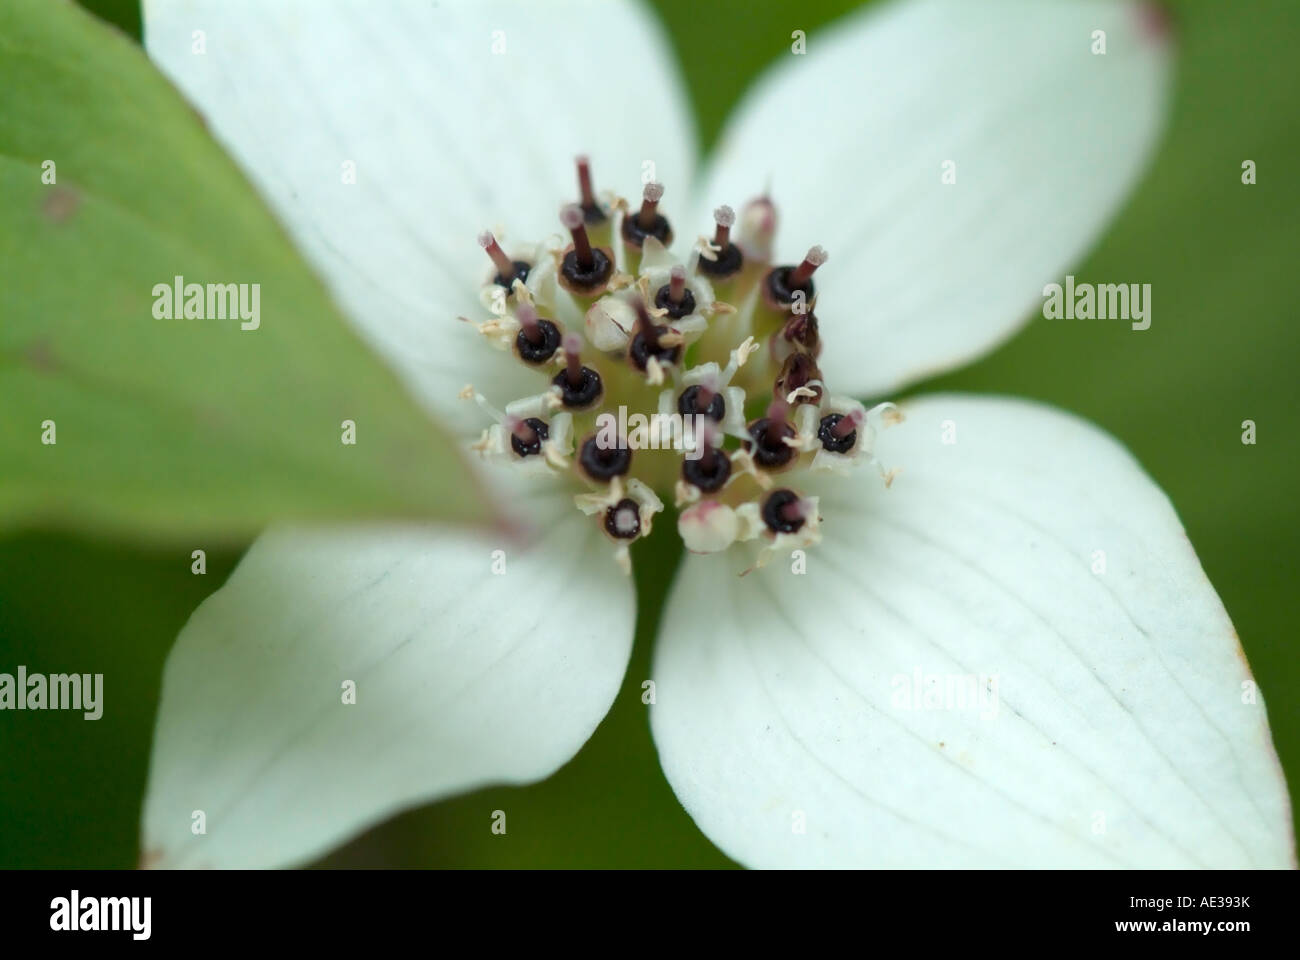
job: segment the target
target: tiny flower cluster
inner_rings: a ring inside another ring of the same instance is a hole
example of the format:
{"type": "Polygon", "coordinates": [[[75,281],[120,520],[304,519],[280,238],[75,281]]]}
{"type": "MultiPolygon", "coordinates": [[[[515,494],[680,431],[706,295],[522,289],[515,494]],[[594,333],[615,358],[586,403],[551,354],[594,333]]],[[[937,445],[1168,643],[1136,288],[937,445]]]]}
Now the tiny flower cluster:
{"type": "Polygon", "coordinates": [[[478,238],[493,266],[480,298],[489,317],[471,322],[490,344],[537,373],[538,391],[497,408],[471,385],[462,392],[493,420],[473,446],[482,456],[510,461],[523,469],[573,476],[586,490],[575,495],[575,506],[599,522],[624,570],[630,570],[629,544],[651,532],[654,516],[665,508],[659,494],[671,495],[680,511],[677,527],[687,549],[699,553],[719,552],[737,543],[757,543],[754,566],[761,566],[778,552],[809,546],[821,538],[818,498],[799,492],[812,473],[843,471],[865,461],[876,466],[887,486],[894,474],[880,466],[872,451],[877,430],[900,419],[893,403],[872,407],[829,393],[817,363],[822,347],[813,277],[828,258],[825,249],[814,245],[798,265],[770,264],[777,212],[767,196],[749,202],[739,219],[727,205],[716,209],[714,233],[697,238],[684,263],[670,253],[674,230],[659,208],[665,188],[657,182],[645,184],[639,209],[614,194],[595,195],[587,158],[578,158],[579,202],[562,207],[559,220],[567,232],[526,248],[505,250],[491,231],[478,238]],[[674,435],[664,449],[643,449],[610,431],[611,410],[650,410],[656,422],[693,420],[704,428],[674,435]]]}

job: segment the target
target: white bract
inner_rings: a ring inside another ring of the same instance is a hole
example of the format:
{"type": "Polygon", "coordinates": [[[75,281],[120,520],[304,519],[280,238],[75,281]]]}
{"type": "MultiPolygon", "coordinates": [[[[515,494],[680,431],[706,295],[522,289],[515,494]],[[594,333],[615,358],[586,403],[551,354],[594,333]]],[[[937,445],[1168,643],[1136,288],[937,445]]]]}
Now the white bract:
{"type": "MultiPolygon", "coordinates": [[[[702,169],[674,60],[653,17],[633,3],[358,3],[341,0],[145,0],[145,44],[265,197],[353,321],[421,398],[492,463],[484,472],[532,538],[423,528],[268,532],[188,622],[167,664],[143,823],[145,862],[168,867],[302,864],[401,809],[480,786],[544,779],[578,751],[612,703],[628,661],[636,612],[632,585],[616,563],[672,497],[687,547],[655,648],[652,728],[668,780],[702,831],[747,866],[1284,866],[1294,862],[1288,799],[1260,701],[1234,632],[1168,501],[1118,443],[1077,418],[1020,400],[940,395],[894,404],[859,402],[982,355],[1021,327],[1047,284],[1085,254],[1137,181],[1157,143],[1167,90],[1170,40],[1144,8],[1127,3],[895,0],[818,31],[754,85],[702,169]],[[728,485],[709,491],[678,474],[683,449],[636,450],[631,467],[594,480],[579,465],[596,410],[612,404],[671,414],[682,390],[701,387],[730,404],[702,441],[733,467],[728,485]],[[775,389],[786,470],[765,467],[753,423],[775,389]],[[771,269],[806,259],[817,280],[784,273],[808,303],[767,302],[771,269]],[[577,209],[572,158],[585,150],[601,196],[577,209]],[[614,261],[585,288],[566,273],[566,256],[590,272],[589,243],[614,261]],[[650,229],[663,215],[677,238],[622,243],[625,224],[650,229]],[[530,268],[494,284],[483,251],[530,268]],[[601,384],[578,404],[553,379],[582,386],[589,369],[601,384]],[[722,271],[731,227],[744,267],[722,271]],[[526,340],[545,355],[532,366],[517,358],[526,340]],[[694,302],[676,318],[656,297],[694,302]],[[1106,31],[1106,54],[1093,54],[1093,31],[1106,31]]],[[[256,336],[277,336],[271,315],[256,336]]]]}

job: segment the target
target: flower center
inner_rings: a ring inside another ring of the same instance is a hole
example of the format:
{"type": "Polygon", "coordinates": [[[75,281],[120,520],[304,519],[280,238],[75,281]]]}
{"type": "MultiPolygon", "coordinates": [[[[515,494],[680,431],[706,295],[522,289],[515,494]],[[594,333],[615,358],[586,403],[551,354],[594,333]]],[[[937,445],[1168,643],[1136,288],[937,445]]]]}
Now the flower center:
{"type": "Polygon", "coordinates": [[[644,184],[639,209],[613,193],[596,194],[589,159],[577,160],[578,201],[562,207],[559,218],[570,239],[553,236],[532,247],[507,253],[490,232],[478,238],[492,264],[481,298],[489,316],[471,321],[486,338],[538,375],[537,392],[510,402],[499,412],[470,385],[462,392],[495,421],[473,446],[484,456],[573,478],[575,506],[598,523],[625,569],[630,569],[628,545],[651,532],[653,518],[670,495],[679,509],[678,531],[689,550],[710,554],[738,544],[756,544],[759,567],[780,551],[811,545],[821,537],[818,501],[803,490],[816,473],[842,471],[866,460],[892,480],[871,454],[876,430],[900,419],[892,403],[866,409],[855,400],[831,395],[816,360],[822,349],[813,276],[829,259],[823,247],[813,245],[799,264],[771,263],[777,211],[767,196],[749,202],[738,219],[730,206],[716,209],[712,236],[700,236],[680,261],[670,251],[674,229],[659,207],[666,189],[660,182],[644,184]]]}

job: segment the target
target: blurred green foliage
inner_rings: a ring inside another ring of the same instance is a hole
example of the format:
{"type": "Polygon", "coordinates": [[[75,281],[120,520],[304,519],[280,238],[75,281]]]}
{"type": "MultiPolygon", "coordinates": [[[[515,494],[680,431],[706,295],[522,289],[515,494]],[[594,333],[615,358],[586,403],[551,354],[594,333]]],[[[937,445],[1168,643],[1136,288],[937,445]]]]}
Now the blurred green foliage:
{"type": "Polygon", "coordinates": [[[75,0],[84,8],[95,14],[104,22],[114,25],[136,40],[140,41],[142,34],[142,18],[140,0],[75,0]]]}
{"type": "MultiPolygon", "coordinates": [[[[1300,32],[1300,5],[1290,0],[1187,0],[1175,4],[1180,50],[1173,114],[1163,149],[1131,204],[1075,276],[1151,282],[1158,305],[1151,329],[1138,335],[1117,326],[1039,321],[981,363],[921,387],[1004,393],[1039,398],[1089,417],[1125,442],[1169,494],[1234,622],[1269,704],[1274,737],[1294,792],[1300,784],[1300,714],[1290,703],[1300,691],[1300,659],[1295,655],[1295,562],[1287,558],[1300,540],[1300,439],[1295,428],[1300,392],[1292,365],[1300,350],[1294,291],[1298,197],[1293,158],[1300,156],[1300,125],[1295,121],[1300,83],[1291,46],[1300,32]],[[1243,159],[1258,163],[1259,185],[1240,185],[1243,159]],[[1240,422],[1258,423],[1258,445],[1240,444],[1240,422]]],[[[0,865],[125,865],[134,861],[137,822],[162,659],[189,610],[220,582],[238,557],[218,557],[204,579],[189,576],[187,551],[167,555],[58,537],[30,536],[0,543],[0,663],[38,662],[111,672],[110,708],[95,726],[67,715],[11,715],[0,730],[0,865]]],[[[577,758],[548,781],[529,788],[493,788],[397,817],[328,858],[328,865],[654,867],[727,865],[679,807],[659,771],[639,687],[648,674],[655,619],[678,556],[672,538],[656,537],[637,548],[642,619],[627,681],[612,712],[577,758]],[[492,809],[508,812],[510,834],[496,837],[487,829],[492,809]]],[[[655,0],[673,36],[696,101],[704,143],[715,137],[728,109],[759,67],[788,50],[790,31],[803,28],[814,45],[818,28],[854,5],[846,0],[791,5],[785,0],[655,0]]]]}
{"type": "Polygon", "coordinates": [[[214,145],[201,120],[130,39],[108,30],[66,0],[12,0],[0,9],[0,88],[15,93],[0,116],[0,259],[6,266],[0,297],[0,388],[11,429],[0,430],[0,528],[53,527],[140,539],[188,534],[237,539],[253,536],[269,522],[315,522],[359,519],[485,521],[492,515],[455,440],[427,415],[335,306],[235,163],[214,145]],[[209,283],[206,322],[159,323],[151,298],[159,280],[176,319],[190,312],[189,290],[209,283]],[[213,285],[254,277],[250,300],[213,301],[213,285]],[[341,443],[341,423],[358,424],[364,457],[341,443]],[[63,443],[34,442],[47,423],[63,443]],[[170,298],[182,272],[187,296],[170,298]]]}

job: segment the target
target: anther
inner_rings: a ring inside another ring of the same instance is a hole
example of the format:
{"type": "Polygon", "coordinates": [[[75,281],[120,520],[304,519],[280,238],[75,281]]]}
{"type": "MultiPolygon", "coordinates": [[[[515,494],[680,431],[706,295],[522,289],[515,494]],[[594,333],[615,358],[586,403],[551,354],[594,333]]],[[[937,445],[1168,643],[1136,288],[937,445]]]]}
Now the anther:
{"type": "Polygon", "coordinates": [[[517,417],[506,416],[504,425],[511,435],[511,445],[516,454],[523,458],[540,454],[542,450],[542,444],[549,436],[549,427],[546,422],[538,418],[521,419],[517,417]]]}
{"type": "Polygon", "coordinates": [[[631,246],[640,248],[647,237],[653,236],[667,247],[671,246],[672,236],[671,226],[666,218],[658,212],[658,205],[664,193],[664,185],[655,182],[644,185],[642,206],[635,216],[624,216],[622,224],[623,239],[631,246]]]}
{"type": "Polygon", "coordinates": [[[678,320],[695,312],[696,302],[693,292],[685,286],[686,275],[684,267],[677,265],[671,268],[669,283],[660,287],[655,296],[655,304],[657,308],[665,310],[671,319],[678,320]]]}
{"type": "Polygon", "coordinates": [[[526,282],[530,266],[526,261],[512,261],[504,252],[492,232],[484,231],[478,236],[478,242],[488,254],[497,270],[493,282],[511,292],[514,278],[526,282]]]}
{"type": "Polygon", "coordinates": [[[543,364],[551,359],[561,343],[561,335],[558,328],[552,321],[540,318],[532,305],[521,303],[517,311],[520,328],[515,341],[516,352],[524,362],[535,365],[543,364]]]}
{"type": "Polygon", "coordinates": [[[812,279],[813,274],[819,266],[826,262],[828,255],[823,247],[815,246],[810,249],[801,263],[795,267],[786,266],[775,268],[769,272],[767,279],[767,294],[778,305],[787,306],[794,302],[796,292],[802,293],[805,302],[812,299],[814,290],[812,279]]]}
{"type": "Polygon", "coordinates": [[[578,181],[581,199],[580,204],[586,224],[594,226],[605,222],[607,218],[606,214],[596,200],[592,184],[589,158],[584,155],[576,158],[578,181]]]}
{"type": "Polygon", "coordinates": [[[712,245],[718,248],[715,259],[700,256],[698,263],[698,270],[711,276],[721,278],[730,277],[743,267],[743,255],[739,247],[731,241],[730,234],[736,220],[735,212],[731,207],[724,205],[714,210],[715,230],[712,245]]]}
{"type": "Polygon", "coordinates": [[[560,215],[561,221],[570,232],[573,240],[572,248],[564,254],[561,267],[561,275],[569,289],[579,293],[593,293],[607,282],[613,271],[613,259],[601,248],[592,247],[585,228],[585,216],[581,207],[574,203],[563,208],[560,215]]]}
{"type": "Polygon", "coordinates": [[[810,505],[791,490],[782,488],[773,491],[769,494],[762,507],[761,514],[765,524],[773,533],[794,533],[801,529],[809,518],[810,505]]]}
{"type": "Polygon", "coordinates": [[[725,418],[726,408],[724,396],[704,384],[697,384],[686,388],[678,398],[678,412],[683,416],[703,415],[716,422],[720,422],[725,418]]]}
{"type": "Polygon", "coordinates": [[[788,438],[793,439],[798,433],[786,419],[790,406],[779,396],[773,398],[764,417],[754,421],[747,427],[750,438],[744,442],[746,450],[751,450],[756,465],[769,469],[778,469],[787,465],[794,459],[796,452],[794,447],[784,441],[788,438]]]}
{"type": "Polygon", "coordinates": [[[599,434],[592,434],[584,440],[579,453],[578,462],[584,473],[593,481],[604,483],[627,473],[631,462],[631,450],[624,444],[609,446],[602,445],[599,434]]]}
{"type": "Polygon", "coordinates": [[[603,393],[603,385],[599,373],[593,369],[582,365],[580,358],[582,340],[576,333],[568,333],[563,338],[563,347],[566,367],[553,378],[552,383],[561,389],[561,402],[567,408],[574,410],[586,409],[599,401],[603,393]]]}
{"type": "Polygon", "coordinates": [[[818,438],[825,450],[835,453],[846,453],[855,446],[857,439],[857,428],[865,421],[865,415],[859,410],[854,410],[847,414],[831,413],[822,418],[819,425],[818,438]]]}
{"type": "Polygon", "coordinates": [[[606,510],[604,525],[607,532],[613,537],[618,539],[635,540],[641,532],[640,507],[636,500],[629,498],[624,498],[606,510]]]}
{"type": "Polygon", "coordinates": [[[638,299],[633,303],[637,313],[636,333],[631,340],[628,353],[629,359],[635,368],[642,371],[646,371],[649,359],[653,357],[661,364],[667,365],[676,363],[681,353],[681,345],[666,345],[661,343],[661,337],[669,332],[668,327],[654,325],[643,303],[638,299]]]}

